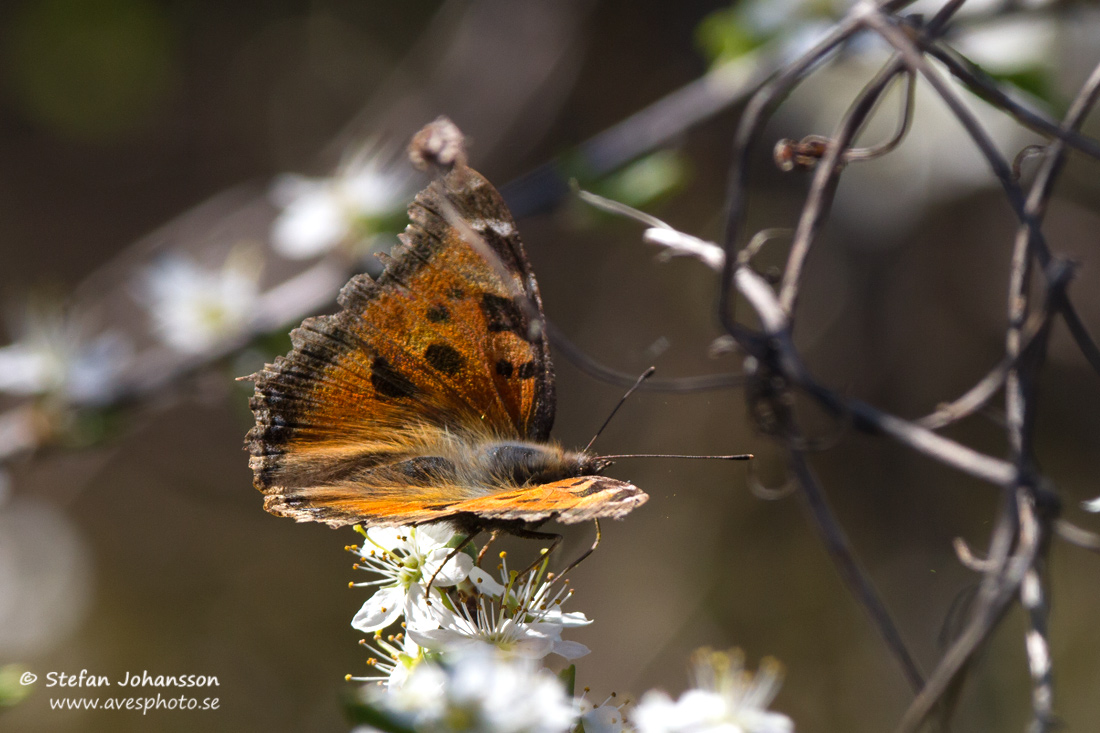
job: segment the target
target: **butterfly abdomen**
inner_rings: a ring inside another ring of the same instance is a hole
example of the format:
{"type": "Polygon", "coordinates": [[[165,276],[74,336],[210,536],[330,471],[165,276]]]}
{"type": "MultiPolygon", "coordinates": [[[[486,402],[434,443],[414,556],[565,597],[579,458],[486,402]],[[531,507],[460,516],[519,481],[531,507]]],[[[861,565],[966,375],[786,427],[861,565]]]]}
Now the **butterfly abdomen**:
{"type": "Polygon", "coordinates": [[[469,435],[461,437],[451,434],[446,439],[419,446],[417,455],[364,472],[361,477],[365,484],[385,483],[391,480],[401,480],[415,486],[430,487],[453,486],[461,496],[479,496],[529,486],[551,483],[598,471],[601,467],[586,455],[568,452],[554,444],[492,438],[469,435]],[[387,481],[377,481],[379,471],[388,473],[387,481]]]}
{"type": "Polygon", "coordinates": [[[521,487],[528,485],[549,483],[581,475],[585,472],[583,458],[577,454],[569,453],[554,445],[517,441],[495,442],[484,444],[477,453],[475,469],[483,479],[496,485],[521,487]]]}

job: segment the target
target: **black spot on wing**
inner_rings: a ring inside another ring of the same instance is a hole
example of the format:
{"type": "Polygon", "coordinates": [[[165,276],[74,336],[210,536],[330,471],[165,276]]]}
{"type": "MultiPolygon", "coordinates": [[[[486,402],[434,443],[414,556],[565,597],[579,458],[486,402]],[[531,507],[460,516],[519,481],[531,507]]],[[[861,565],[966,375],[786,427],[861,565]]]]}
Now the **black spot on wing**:
{"type": "Polygon", "coordinates": [[[450,312],[444,305],[435,305],[427,310],[426,316],[429,321],[435,323],[448,323],[451,317],[450,312]]]}
{"type": "Polygon", "coordinates": [[[516,371],[517,377],[521,379],[529,379],[535,377],[538,373],[538,364],[534,361],[528,361],[519,365],[516,371]]]}
{"type": "Polygon", "coordinates": [[[465,360],[457,350],[444,343],[432,343],[425,349],[424,358],[434,369],[448,376],[453,376],[465,366],[465,360]]]}
{"type": "Polygon", "coordinates": [[[515,300],[483,292],[480,306],[487,320],[487,327],[490,332],[512,332],[526,340],[530,340],[527,318],[522,309],[515,300]]]}
{"type": "Polygon", "coordinates": [[[416,396],[419,390],[408,378],[396,371],[384,357],[376,356],[373,360],[371,366],[371,383],[377,395],[388,398],[412,398],[416,396]]]}
{"type": "Polygon", "coordinates": [[[506,378],[511,377],[513,370],[513,366],[511,362],[506,359],[501,358],[497,362],[495,366],[496,373],[501,376],[506,378]]]}

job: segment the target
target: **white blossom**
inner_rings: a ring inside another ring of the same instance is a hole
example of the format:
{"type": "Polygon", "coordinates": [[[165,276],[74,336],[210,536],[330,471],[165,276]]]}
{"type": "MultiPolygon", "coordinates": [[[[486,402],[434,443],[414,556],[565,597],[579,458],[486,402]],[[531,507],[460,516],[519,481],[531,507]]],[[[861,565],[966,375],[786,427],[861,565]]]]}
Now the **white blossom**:
{"type": "Polygon", "coordinates": [[[508,654],[539,660],[552,652],[567,659],[576,659],[589,653],[589,649],[581,643],[561,639],[563,629],[586,625],[592,622],[579,612],[564,613],[560,607],[573,593],[561,584],[554,590],[554,583],[543,580],[541,574],[529,573],[519,578],[509,574],[506,564],[501,569],[503,584],[498,584],[478,567],[470,570],[470,579],[480,592],[475,600],[452,609],[441,606],[432,606],[438,628],[409,628],[409,635],[418,644],[430,650],[450,653],[463,651],[481,644],[489,644],[508,654]]]}
{"type": "Polygon", "coordinates": [[[303,259],[320,255],[343,243],[372,234],[373,225],[379,219],[401,211],[410,195],[411,176],[408,171],[393,164],[394,156],[386,155],[387,151],[368,147],[347,161],[329,178],[314,179],[292,174],[284,174],[275,180],[269,197],[282,210],[274,222],[271,236],[274,249],[280,254],[290,259],[303,259]]]}
{"type": "Polygon", "coordinates": [[[403,633],[383,637],[381,631],[376,631],[371,643],[364,640],[361,643],[376,655],[368,659],[368,664],[375,673],[371,675],[363,676],[346,675],[346,680],[351,681],[381,683],[392,688],[400,687],[405,684],[413,670],[426,661],[427,657],[424,650],[403,633]]]}
{"type": "Polygon", "coordinates": [[[594,705],[583,696],[576,701],[580,714],[580,720],[584,729],[584,733],[633,733],[633,729],[629,723],[623,710],[626,703],[617,704],[613,696],[606,699],[599,705],[594,705]]]}
{"type": "Polygon", "coordinates": [[[426,586],[434,574],[433,598],[441,599],[439,588],[453,586],[466,578],[473,565],[473,559],[461,551],[447,560],[453,549],[447,545],[456,537],[454,531],[445,526],[428,524],[416,527],[386,528],[370,528],[365,531],[365,541],[359,551],[361,561],[358,566],[382,576],[377,580],[354,585],[361,586],[378,586],[378,590],[367,600],[352,621],[352,626],[360,631],[371,632],[388,627],[404,614],[409,629],[435,628],[439,623],[427,603],[426,586]]]}
{"type": "Polygon", "coordinates": [[[73,402],[94,404],[110,398],[117,377],[129,363],[132,356],[132,346],[122,335],[112,330],[88,337],[88,325],[78,319],[67,318],[59,308],[47,309],[29,308],[23,323],[16,327],[22,333],[15,342],[0,348],[0,391],[16,395],[34,395],[53,394],[73,402]]]}
{"type": "Polygon", "coordinates": [[[629,717],[639,733],[791,733],[794,729],[793,721],[785,715],[767,710],[781,683],[782,670],[778,662],[769,658],[764,659],[755,675],[745,670],[742,652],[717,653],[704,649],[696,653],[692,661],[696,687],[686,692],[676,702],[661,691],[651,691],[645,694],[629,717]]]}
{"type": "Polygon", "coordinates": [[[469,733],[563,733],[575,724],[577,712],[560,681],[549,672],[524,659],[504,656],[491,647],[480,643],[459,655],[450,657],[445,664],[426,663],[418,665],[400,687],[365,689],[368,702],[415,730],[430,733],[464,732],[469,733]]]}
{"type": "Polygon", "coordinates": [[[185,255],[171,254],[147,270],[143,286],[142,300],[148,306],[155,334],[163,343],[176,350],[187,353],[202,353],[226,339],[238,335],[252,318],[257,298],[260,263],[252,250],[242,247],[232,249],[221,270],[203,268],[185,255]]]}

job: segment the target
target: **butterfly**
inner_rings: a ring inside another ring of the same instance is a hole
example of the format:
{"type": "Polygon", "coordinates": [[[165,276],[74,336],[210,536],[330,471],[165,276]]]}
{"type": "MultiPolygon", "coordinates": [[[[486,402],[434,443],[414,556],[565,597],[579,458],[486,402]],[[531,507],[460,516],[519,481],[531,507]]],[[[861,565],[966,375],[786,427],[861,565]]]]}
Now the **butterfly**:
{"type": "Polygon", "coordinates": [[[442,117],[420,131],[409,148],[414,161],[443,171],[408,207],[410,222],[377,281],[364,274],[356,275],[341,289],[337,314],[308,318],[291,333],[293,350],[250,377],[256,384],[250,405],[257,422],[245,438],[255,485],[265,495],[264,508],[274,514],[338,527],[355,523],[380,528],[446,521],[464,530],[501,529],[520,535],[552,517],[566,524],[624,515],[649,498],[632,484],[599,475],[611,461],[580,451],[567,451],[548,437],[555,417],[555,384],[540,294],[511,215],[497,189],[468,165],[460,131],[442,117]]]}

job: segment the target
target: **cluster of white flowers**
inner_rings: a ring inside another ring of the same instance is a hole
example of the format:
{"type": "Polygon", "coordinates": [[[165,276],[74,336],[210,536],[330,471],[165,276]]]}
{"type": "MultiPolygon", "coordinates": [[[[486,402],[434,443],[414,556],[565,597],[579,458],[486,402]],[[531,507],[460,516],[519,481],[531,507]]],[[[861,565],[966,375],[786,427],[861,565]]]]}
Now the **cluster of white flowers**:
{"type": "Polygon", "coordinates": [[[371,664],[374,676],[348,678],[373,683],[362,690],[362,702],[373,711],[372,726],[356,730],[511,733],[561,733],[583,727],[584,733],[719,733],[790,733],[794,728],[789,717],[766,710],[780,686],[779,663],[766,659],[755,676],[745,671],[740,652],[721,654],[703,650],[696,656],[694,674],[697,686],[675,702],[662,692],[648,692],[632,711],[613,696],[596,706],[583,697],[570,700],[564,681],[536,665],[551,653],[572,661],[590,652],[583,644],[561,638],[564,630],[592,623],[581,613],[561,610],[573,591],[545,573],[546,562],[523,574],[510,571],[503,552],[498,580],[476,565],[471,554],[456,550],[463,538],[441,524],[409,528],[374,528],[362,531],[364,543],[350,548],[360,559],[356,567],[376,573],[377,579],[351,586],[377,588],[353,619],[353,628],[373,634],[371,664]],[[382,631],[402,621],[404,631],[384,637],[382,631]]]}
{"type": "MultiPolygon", "coordinates": [[[[368,688],[364,691],[365,700],[382,709],[389,720],[407,729],[430,732],[513,733],[561,733],[572,728],[576,720],[575,708],[560,681],[546,670],[537,668],[532,660],[501,655],[488,646],[480,645],[440,663],[420,664],[400,686],[368,688]]],[[[363,733],[376,728],[358,728],[363,733]]]]}
{"type": "MultiPolygon", "coordinates": [[[[454,654],[482,645],[494,647],[504,655],[539,660],[552,653],[571,660],[589,653],[584,645],[560,638],[563,630],[591,623],[583,614],[562,612],[561,605],[573,594],[566,583],[557,583],[545,577],[545,562],[539,570],[521,574],[509,570],[506,557],[502,554],[499,582],[475,564],[469,553],[453,550],[462,537],[442,524],[405,528],[373,528],[363,531],[364,539],[362,546],[352,548],[361,559],[356,567],[373,572],[379,578],[352,586],[378,588],[355,616],[351,626],[363,632],[376,632],[376,640],[382,640],[378,633],[402,619],[404,629],[399,650],[391,643],[381,650],[384,659],[375,661],[379,669],[404,677],[409,663],[423,658],[425,654],[454,654]]],[[[384,680],[393,685],[391,676],[384,680]]]]}

